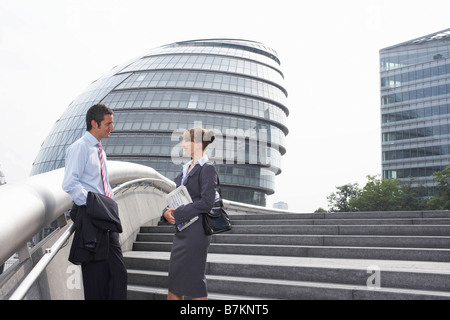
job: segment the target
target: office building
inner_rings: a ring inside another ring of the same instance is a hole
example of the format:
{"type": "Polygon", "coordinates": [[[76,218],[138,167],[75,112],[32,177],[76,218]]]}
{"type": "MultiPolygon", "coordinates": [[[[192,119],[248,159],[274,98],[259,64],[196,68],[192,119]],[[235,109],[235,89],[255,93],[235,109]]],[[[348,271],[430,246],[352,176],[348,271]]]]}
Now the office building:
{"type": "Polygon", "coordinates": [[[5,174],[3,172],[1,168],[1,165],[0,168],[0,186],[5,184],[7,183],[6,180],[5,174]]]}
{"type": "Polygon", "coordinates": [[[450,165],[450,28],[438,32],[392,46],[380,50],[381,104],[382,130],[382,169],[384,178],[396,178],[403,182],[408,182],[412,178],[415,186],[422,183],[426,186],[433,186],[433,173],[450,165]]]}
{"type": "Polygon", "coordinates": [[[285,136],[289,133],[285,122],[289,112],[286,101],[287,92],[283,84],[284,78],[277,53],[263,44],[253,41],[229,39],[208,39],[178,42],[153,49],[138,58],[118,66],[89,86],[86,91],[72,102],[55,125],[43,144],[33,164],[32,175],[63,167],[66,148],[85,133],[85,114],[89,107],[102,102],[114,110],[115,129],[110,138],[102,141],[109,160],[129,161],[152,167],[172,180],[180,170],[182,164],[188,160],[181,157],[181,135],[184,130],[197,126],[215,130],[217,139],[208,149],[209,158],[215,162],[220,178],[223,197],[230,200],[265,206],[266,196],[274,193],[274,177],[281,172],[280,159],[286,151],[285,136]]]}
{"type": "Polygon", "coordinates": [[[287,203],[283,201],[279,201],[273,204],[273,208],[278,209],[285,210],[289,210],[288,207],[288,203],[287,203]]]}

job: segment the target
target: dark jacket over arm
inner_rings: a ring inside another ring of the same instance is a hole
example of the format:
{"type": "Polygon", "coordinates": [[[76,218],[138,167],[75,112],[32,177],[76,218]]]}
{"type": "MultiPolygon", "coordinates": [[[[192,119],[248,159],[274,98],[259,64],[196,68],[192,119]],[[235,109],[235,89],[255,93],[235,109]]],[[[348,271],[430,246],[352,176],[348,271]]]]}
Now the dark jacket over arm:
{"type": "Polygon", "coordinates": [[[92,261],[101,261],[107,259],[108,249],[111,244],[110,232],[122,233],[121,223],[118,214],[118,207],[115,201],[103,195],[89,192],[87,200],[87,206],[81,206],[73,205],[71,213],[71,217],[75,225],[75,233],[71,248],[69,255],[69,261],[75,264],[79,264],[92,261]]]}

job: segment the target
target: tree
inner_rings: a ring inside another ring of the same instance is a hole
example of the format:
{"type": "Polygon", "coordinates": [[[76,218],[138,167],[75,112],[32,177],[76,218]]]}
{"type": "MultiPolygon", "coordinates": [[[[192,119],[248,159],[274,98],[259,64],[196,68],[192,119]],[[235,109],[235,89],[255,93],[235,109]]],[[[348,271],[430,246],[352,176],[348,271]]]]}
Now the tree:
{"type": "Polygon", "coordinates": [[[329,204],[330,212],[347,212],[358,211],[349,204],[351,200],[358,197],[360,193],[360,190],[357,183],[352,184],[347,184],[342,186],[338,186],[336,192],[331,194],[327,198],[329,204]]]}
{"type": "Polygon", "coordinates": [[[400,182],[395,179],[378,179],[374,176],[369,175],[367,184],[363,189],[359,197],[351,200],[350,205],[356,208],[360,211],[397,211],[402,210],[400,201],[401,195],[400,182]]]}
{"type": "Polygon", "coordinates": [[[422,186],[413,187],[413,180],[406,184],[402,184],[396,179],[381,179],[374,176],[368,176],[368,181],[358,197],[350,201],[350,205],[356,208],[360,211],[406,211],[423,210],[428,209],[427,201],[420,195],[424,187],[422,186]]]}
{"type": "Polygon", "coordinates": [[[431,208],[437,210],[450,210],[450,166],[447,166],[444,170],[438,171],[433,174],[434,176],[433,180],[437,182],[438,186],[437,187],[436,194],[432,197],[428,203],[431,208]]]}
{"type": "MultiPolygon", "coordinates": [[[[336,192],[331,194],[327,198],[329,202],[330,212],[374,211],[404,211],[425,210],[429,208],[427,201],[423,195],[426,190],[423,185],[413,186],[413,182],[412,178],[409,183],[401,184],[399,180],[395,179],[382,179],[376,176],[368,176],[367,183],[362,190],[358,188],[358,184],[349,184],[338,187],[336,192]]],[[[442,189],[441,196],[435,200],[435,205],[440,208],[450,208],[450,167],[448,167],[448,171],[438,175],[436,179],[439,179],[442,189]]]]}
{"type": "Polygon", "coordinates": [[[407,211],[424,210],[429,210],[428,201],[426,197],[427,192],[427,188],[422,184],[413,187],[414,181],[412,177],[409,182],[401,185],[401,199],[398,199],[402,205],[401,210],[407,211]]]}

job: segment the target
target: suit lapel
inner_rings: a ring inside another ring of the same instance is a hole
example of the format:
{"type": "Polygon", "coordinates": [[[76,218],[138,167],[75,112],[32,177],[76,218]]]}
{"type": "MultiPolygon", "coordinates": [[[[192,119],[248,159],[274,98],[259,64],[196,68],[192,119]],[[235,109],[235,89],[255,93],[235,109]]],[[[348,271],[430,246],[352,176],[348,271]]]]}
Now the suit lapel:
{"type": "Polygon", "coordinates": [[[197,172],[201,166],[199,165],[201,164],[198,164],[194,166],[188,174],[188,175],[185,181],[185,185],[186,185],[190,177],[196,173],[194,172],[197,172]]]}
{"type": "Polygon", "coordinates": [[[174,182],[175,182],[177,187],[181,185],[182,177],[182,173],[179,174],[179,175],[175,177],[174,182]]]}

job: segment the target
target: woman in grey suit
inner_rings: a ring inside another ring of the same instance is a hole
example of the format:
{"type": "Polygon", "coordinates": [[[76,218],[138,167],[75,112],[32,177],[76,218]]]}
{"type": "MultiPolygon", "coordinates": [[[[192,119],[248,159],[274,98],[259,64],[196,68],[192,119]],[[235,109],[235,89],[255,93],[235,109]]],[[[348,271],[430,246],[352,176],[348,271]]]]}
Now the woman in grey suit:
{"type": "Polygon", "coordinates": [[[171,253],[169,267],[169,281],[168,300],[182,300],[186,295],[194,299],[206,300],[208,295],[205,275],[207,254],[212,236],[206,236],[203,227],[203,214],[209,212],[218,198],[216,190],[217,182],[217,173],[215,167],[209,162],[205,150],[208,145],[214,141],[215,137],[213,131],[196,128],[185,131],[183,135],[183,149],[185,155],[191,156],[192,160],[184,165],[182,171],[174,180],[177,186],[185,185],[192,199],[192,203],[175,208],[166,208],[163,214],[164,219],[170,223],[178,225],[193,218],[199,217],[194,223],[181,231],[176,228],[171,253]]]}

